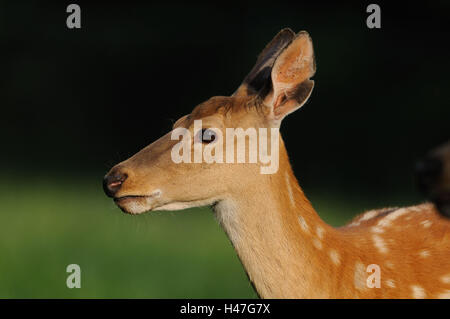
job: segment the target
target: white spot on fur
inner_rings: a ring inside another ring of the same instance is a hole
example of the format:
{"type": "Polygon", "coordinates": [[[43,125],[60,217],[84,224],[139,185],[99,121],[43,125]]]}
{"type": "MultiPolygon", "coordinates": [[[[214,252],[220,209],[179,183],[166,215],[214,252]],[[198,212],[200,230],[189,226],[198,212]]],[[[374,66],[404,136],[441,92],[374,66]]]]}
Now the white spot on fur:
{"type": "Polygon", "coordinates": [[[335,250],[331,250],[329,253],[330,257],[332,261],[335,265],[339,265],[340,263],[340,257],[339,253],[335,250]]]}
{"type": "Polygon", "coordinates": [[[379,214],[379,211],[377,210],[372,210],[365,213],[356,220],[349,224],[348,226],[357,226],[361,224],[361,222],[369,220],[375,217],[379,214]]]}
{"type": "Polygon", "coordinates": [[[388,252],[388,248],[387,248],[385,243],[383,239],[379,236],[377,235],[373,235],[372,238],[374,242],[375,247],[377,248],[379,252],[384,254],[388,252]]]}
{"type": "Polygon", "coordinates": [[[420,223],[424,226],[422,227],[429,228],[432,224],[432,222],[428,220],[425,220],[420,223]]]}
{"type": "Polygon", "coordinates": [[[378,226],[385,227],[387,227],[391,225],[393,221],[400,217],[401,216],[409,212],[409,210],[405,208],[401,208],[389,214],[378,222],[378,226]]]}
{"type": "Polygon", "coordinates": [[[353,222],[347,225],[348,226],[350,226],[351,227],[360,225],[360,222],[354,221],[356,222],[353,222]]]}
{"type": "Polygon", "coordinates": [[[400,217],[401,216],[409,212],[409,210],[405,208],[400,208],[388,214],[377,223],[377,225],[376,225],[371,228],[371,232],[373,233],[380,234],[385,232],[385,228],[391,226],[393,221],[400,217]]]}
{"type": "Polygon", "coordinates": [[[442,275],[441,280],[442,282],[448,284],[450,284],[450,274],[448,274],[443,276],[442,275]]]}
{"type": "Polygon", "coordinates": [[[305,220],[302,216],[298,216],[298,221],[300,225],[303,230],[303,231],[308,232],[309,232],[309,227],[305,220]]]}
{"type": "Polygon", "coordinates": [[[426,296],[425,289],[420,286],[416,285],[412,285],[414,286],[411,286],[412,292],[412,297],[415,299],[424,299],[426,296]]]}
{"type": "Polygon", "coordinates": [[[388,287],[392,288],[396,288],[395,281],[391,279],[390,280],[386,280],[385,283],[388,287]]]}
{"type": "Polygon", "coordinates": [[[316,233],[319,239],[323,239],[324,232],[325,232],[323,228],[320,226],[319,225],[316,229],[316,233]]]}
{"type": "Polygon", "coordinates": [[[450,290],[446,290],[446,292],[439,294],[438,297],[440,299],[450,299],[450,290]]]}
{"type": "Polygon", "coordinates": [[[292,188],[290,182],[290,178],[288,173],[286,173],[285,176],[285,178],[287,186],[289,198],[292,206],[295,207],[295,202],[293,193],[292,188]]]}
{"type": "Polygon", "coordinates": [[[362,216],[359,220],[359,222],[368,220],[373,218],[377,216],[378,215],[378,211],[374,210],[370,211],[369,211],[362,216]]]}
{"type": "Polygon", "coordinates": [[[425,258],[430,256],[430,252],[428,250],[424,249],[423,251],[422,249],[419,253],[420,257],[425,258]]]}
{"type": "Polygon", "coordinates": [[[394,264],[393,263],[388,261],[389,262],[385,262],[385,266],[388,268],[393,269],[394,268],[394,264]]]}
{"type": "Polygon", "coordinates": [[[315,239],[313,240],[313,244],[317,249],[321,250],[323,247],[322,242],[317,239],[315,239]]]}
{"type": "Polygon", "coordinates": [[[381,227],[377,226],[373,226],[372,228],[371,226],[371,231],[374,233],[384,233],[384,229],[381,227]]]}
{"type": "Polygon", "coordinates": [[[429,210],[433,210],[432,209],[433,204],[429,203],[426,203],[424,204],[419,205],[411,207],[410,206],[410,210],[417,212],[427,213],[431,211],[429,210]]]}

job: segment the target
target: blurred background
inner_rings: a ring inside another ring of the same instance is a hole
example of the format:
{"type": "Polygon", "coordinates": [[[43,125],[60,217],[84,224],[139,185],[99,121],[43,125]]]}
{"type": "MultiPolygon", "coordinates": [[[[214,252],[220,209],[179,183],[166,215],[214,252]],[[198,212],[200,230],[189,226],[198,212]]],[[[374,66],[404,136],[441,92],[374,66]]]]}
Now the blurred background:
{"type": "Polygon", "coordinates": [[[449,81],[450,67],[447,26],[450,7],[449,1],[430,1],[417,6],[406,2],[395,5],[380,2],[382,29],[367,29],[366,24],[368,2],[350,4],[300,1],[294,3],[256,2],[228,4],[159,2],[120,2],[73,1],[81,6],[81,29],[68,29],[66,7],[72,2],[0,1],[0,140],[0,298],[252,298],[256,296],[231,245],[208,208],[171,213],[153,213],[136,217],[123,214],[102,192],[102,176],[115,164],[133,154],[168,131],[174,121],[211,96],[231,94],[245,77],[262,49],[281,28],[289,27],[296,31],[307,30],[313,38],[317,62],[316,85],[308,104],[284,121],[281,130],[296,174],[304,190],[323,219],[334,226],[342,225],[364,209],[415,204],[425,200],[415,189],[413,171],[415,161],[433,147],[449,138],[449,81]],[[68,289],[66,267],[73,263],[79,264],[82,272],[82,289],[68,289]]]}

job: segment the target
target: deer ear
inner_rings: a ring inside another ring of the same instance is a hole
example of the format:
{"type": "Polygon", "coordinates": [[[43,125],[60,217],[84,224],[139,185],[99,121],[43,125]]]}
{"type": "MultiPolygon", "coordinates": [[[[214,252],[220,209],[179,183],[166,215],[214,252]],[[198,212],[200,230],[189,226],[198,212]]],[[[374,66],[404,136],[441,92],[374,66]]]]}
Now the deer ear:
{"type": "Polygon", "coordinates": [[[312,41],[307,32],[301,31],[295,38],[279,55],[275,62],[271,72],[272,90],[264,98],[264,104],[271,108],[269,117],[279,123],[284,117],[298,109],[306,102],[310,95],[314,86],[314,81],[309,79],[315,74],[315,62],[312,41]]]}
{"type": "Polygon", "coordinates": [[[271,71],[276,59],[283,50],[291,43],[295,36],[295,33],[290,29],[287,28],[280,31],[266,46],[259,56],[255,65],[239,87],[232,96],[237,96],[252,95],[260,92],[268,83],[270,84],[271,71]]]}

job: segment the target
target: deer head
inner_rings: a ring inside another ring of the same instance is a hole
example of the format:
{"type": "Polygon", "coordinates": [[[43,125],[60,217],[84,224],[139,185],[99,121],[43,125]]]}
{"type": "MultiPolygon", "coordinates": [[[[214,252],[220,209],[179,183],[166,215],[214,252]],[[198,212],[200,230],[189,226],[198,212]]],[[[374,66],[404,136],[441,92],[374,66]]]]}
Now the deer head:
{"type": "MultiPolygon", "coordinates": [[[[152,210],[177,210],[191,207],[212,205],[260,183],[262,178],[267,178],[261,169],[269,164],[248,150],[252,138],[250,133],[254,132],[261,138],[262,129],[266,129],[267,137],[271,141],[265,151],[269,154],[277,154],[285,152],[282,140],[277,133],[283,118],[303,105],[311,94],[314,83],[310,78],[315,74],[315,66],[312,42],[307,32],[295,33],[288,29],[284,29],[277,34],[258,57],[256,64],[233,95],[213,97],[195,107],[191,113],[180,118],[174,125],[172,131],[146,147],[130,158],[114,166],[104,178],[104,190],[124,212],[138,214],[152,210]],[[227,131],[231,128],[244,134],[245,145],[236,144],[238,138],[227,131]],[[207,161],[203,157],[196,161],[196,155],[211,154],[215,161],[207,161]],[[243,147],[246,153],[239,159],[239,152],[243,147]],[[183,160],[174,160],[174,156],[181,156],[183,160]],[[229,154],[231,142],[233,154],[229,154]],[[220,161],[220,153],[224,154],[220,161]]],[[[259,144],[259,150],[266,148],[259,144]]]]}

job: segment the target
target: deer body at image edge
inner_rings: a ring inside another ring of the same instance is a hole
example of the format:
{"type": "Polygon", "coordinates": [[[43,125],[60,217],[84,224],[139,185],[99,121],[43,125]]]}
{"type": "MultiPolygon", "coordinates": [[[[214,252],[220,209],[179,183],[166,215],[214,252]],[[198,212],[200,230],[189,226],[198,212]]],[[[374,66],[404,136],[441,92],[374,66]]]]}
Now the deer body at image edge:
{"type": "MultiPolygon", "coordinates": [[[[169,133],[142,150],[129,159],[113,167],[104,180],[105,191],[124,212],[138,214],[153,210],[176,210],[201,206],[211,206],[233,245],[248,275],[259,295],[264,298],[450,298],[450,222],[439,215],[433,205],[428,203],[408,208],[390,208],[366,212],[344,227],[333,228],[322,221],[306,197],[294,176],[282,138],[279,136],[279,170],[274,174],[260,174],[261,163],[173,163],[170,152],[176,143],[169,133]],[[380,287],[371,288],[367,283],[369,265],[378,265],[380,272],[380,287]]],[[[234,94],[227,97],[214,97],[199,105],[189,114],[179,119],[173,127],[192,131],[192,144],[197,136],[193,130],[194,120],[201,120],[206,130],[214,128],[279,128],[284,117],[302,106],[310,96],[314,83],[310,78],[316,73],[312,41],[306,32],[295,33],[285,28],[268,44],[258,58],[255,66],[234,94]]]]}

